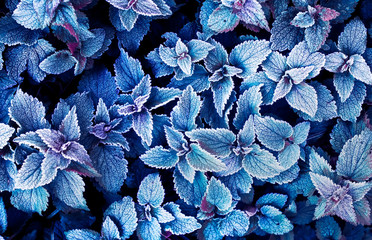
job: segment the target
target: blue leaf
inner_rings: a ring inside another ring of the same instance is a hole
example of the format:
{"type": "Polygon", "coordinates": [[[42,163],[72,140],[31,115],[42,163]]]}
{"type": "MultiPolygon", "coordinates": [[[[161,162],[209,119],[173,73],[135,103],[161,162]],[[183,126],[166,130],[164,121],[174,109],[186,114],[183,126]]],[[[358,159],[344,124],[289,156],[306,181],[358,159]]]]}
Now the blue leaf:
{"type": "Polygon", "coordinates": [[[161,182],[159,174],[155,173],[154,174],[150,174],[142,180],[141,184],[140,184],[137,196],[139,204],[144,205],[149,204],[153,207],[159,207],[162,203],[164,199],[164,189],[161,182]]]}
{"type": "Polygon", "coordinates": [[[98,100],[101,98],[108,108],[116,101],[118,95],[118,91],[117,93],[115,81],[110,72],[104,67],[100,67],[96,68],[92,71],[87,72],[83,75],[78,87],[79,91],[82,92],[86,91],[90,92],[90,95],[93,101],[94,105],[98,105],[98,100]]]}
{"type": "Polygon", "coordinates": [[[338,116],[337,111],[336,103],[332,95],[330,90],[325,86],[319,83],[319,82],[314,81],[309,84],[310,85],[315,89],[317,95],[318,101],[317,111],[314,116],[315,117],[310,117],[310,116],[302,112],[298,112],[300,116],[306,120],[317,121],[319,122],[327,120],[334,118],[338,116]]]}
{"type": "Polygon", "coordinates": [[[292,49],[287,58],[287,63],[290,68],[297,68],[304,67],[313,66],[313,69],[305,79],[309,79],[313,78],[319,74],[322,68],[325,64],[325,55],[319,52],[311,52],[311,51],[305,42],[303,41],[298,44],[292,49]]]}
{"type": "Polygon", "coordinates": [[[285,56],[278,52],[272,52],[262,64],[262,68],[264,69],[266,75],[272,80],[278,83],[280,79],[281,79],[288,67],[287,68],[286,60],[287,60],[285,56]]]}
{"type": "Polygon", "coordinates": [[[237,139],[240,146],[241,147],[249,147],[254,142],[255,136],[254,117],[252,116],[250,116],[246,122],[245,121],[244,125],[240,131],[239,131],[237,139]]]}
{"type": "Polygon", "coordinates": [[[208,37],[212,36],[212,35],[217,33],[211,29],[210,28],[208,25],[209,18],[215,9],[218,7],[219,3],[212,0],[207,0],[202,3],[199,14],[200,23],[202,27],[203,33],[208,37]]]}
{"type": "Polygon", "coordinates": [[[213,93],[213,101],[218,114],[222,117],[225,106],[233,90],[234,86],[234,82],[233,82],[231,77],[226,77],[221,80],[216,82],[212,82],[211,84],[211,88],[213,93]]]}
{"type": "Polygon", "coordinates": [[[151,89],[151,93],[145,105],[145,106],[150,110],[160,107],[175,99],[175,98],[180,96],[182,92],[180,90],[173,88],[166,88],[152,87],[151,89]]]}
{"type": "Polygon", "coordinates": [[[270,152],[266,150],[260,149],[258,145],[252,145],[252,151],[245,155],[242,164],[245,170],[251,175],[258,178],[264,179],[276,176],[282,171],[285,170],[279,164],[276,158],[270,152]]]}
{"type": "Polygon", "coordinates": [[[348,56],[341,52],[333,52],[335,53],[328,54],[326,57],[326,62],[324,68],[328,71],[335,73],[337,73],[341,72],[342,68],[342,67],[348,59],[348,56]]]}
{"type": "Polygon", "coordinates": [[[290,23],[290,24],[295,26],[297,27],[306,28],[310,27],[315,24],[315,21],[313,17],[308,11],[304,12],[299,12],[293,19],[290,23]]]}
{"type": "Polygon", "coordinates": [[[104,145],[95,147],[90,153],[91,158],[94,166],[101,175],[101,176],[96,178],[99,184],[106,190],[110,192],[118,192],[126,179],[128,170],[127,167],[128,162],[124,157],[124,153],[120,147],[114,146],[108,146],[104,145]]]}
{"type": "Polygon", "coordinates": [[[7,216],[7,214],[4,203],[3,198],[0,198],[0,233],[2,234],[6,231],[8,223],[7,216]]]}
{"type": "Polygon", "coordinates": [[[287,170],[288,169],[294,165],[300,157],[300,147],[296,144],[291,144],[287,146],[278,154],[278,160],[280,164],[283,168],[287,170]]]}
{"type": "Polygon", "coordinates": [[[147,55],[146,59],[149,61],[152,68],[152,70],[156,78],[157,78],[169,75],[173,73],[173,67],[171,67],[164,63],[159,54],[159,49],[154,49],[156,50],[152,51],[147,55]]]}
{"type": "Polygon", "coordinates": [[[188,87],[184,90],[176,107],[174,107],[171,113],[171,119],[173,127],[177,130],[184,131],[189,131],[193,130],[196,126],[195,121],[196,117],[199,113],[200,108],[201,104],[200,97],[193,91],[192,87],[188,87]]]}
{"type": "Polygon", "coordinates": [[[293,133],[293,129],[287,122],[275,119],[271,117],[266,117],[262,118],[255,115],[254,121],[255,121],[256,132],[258,140],[266,147],[270,149],[275,151],[279,151],[283,149],[285,145],[285,139],[290,137],[293,133]]]}
{"type": "Polygon", "coordinates": [[[1,123],[0,124],[0,149],[4,148],[7,145],[10,138],[13,134],[15,130],[11,127],[8,125],[1,123]]]}
{"type": "Polygon", "coordinates": [[[331,29],[331,25],[330,25],[329,21],[324,21],[319,19],[315,24],[305,29],[305,40],[308,46],[311,51],[316,51],[320,49],[324,44],[326,40],[331,29]]]}
{"type": "Polygon", "coordinates": [[[48,202],[49,194],[46,189],[42,187],[32,189],[28,190],[14,190],[10,199],[13,206],[22,211],[30,213],[32,212],[36,212],[40,214],[41,216],[41,212],[46,210],[48,206],[48,202]]]}
{"type": "Polygon", "coordinates": [[[219,33],[226,32],[233,30],[238,24],[239,23],[239,19],[237,15],[233,13],[233,8],[229,8],[225,6],[221,5],[213,11],[211,15],[208,16],[208,24],[207,26],[212,30],[219,33]]]}
{"type": "Polygon", "coordinates": [[[140,16],[139,16],[135,24],[133,29],[130,31],[122,30],[124,31],[117,32],[117,37],[119,41],[119,42],[128,52],[132,53],[136,51],[139,47],[140,43],[144,37],[148,32],[150,29],[150,24],[151,18],[140,16]]]}
{"type": "Polygon", "coordinates": [[[174,167],[177,163],[179,159],[176,152],[173,150],[164,149],[164,148],[160,146],[155,146],[157,147],[152,148],[149,150],[144,154],[140,156],[140,159],[146,164],[152,167],[164,169],[170,168],[174,167]]]}
{"type": "Polygon", "coordinates": [[[313,219],[314,215],[315,205],[309,203],[309,201],[300,201],[296,203],[297,212],[295,216],[292,218],[291,219],[292,222],[299,225],[307,225],[311,223],[313,219]]]}
{"type": "Polygon", "coordinates": [[[345,143],[350,139],[356,135],[359,135],[366,127],[364,121],[358,121],[354,123],[350,122],[345,122],[338,119],[337,123],[333,128],[332,132],[330,134],[331,139],[330,140],[332,147],[337,153],[340,153],[345,143]]]}
{"type": "Polygon", "coordinates": [[[351,93],[349,98],[344,101],[346,102],[342,102],[339,96],[336,97],[336,104],[338,113],[342,120],[355,122],[357,118],[360,114],[362,109],[362,105],[366,95],[366,89],[365,85],[361,82],[357,81],[355,81],[353,90],[351,93]]]}
{"type": "Polygon", "coordinates": [[[310,130],[310,123],[308,122],[302,122],[298,124],[292,129],[294,130],[293,135],[293,140],[295,144],[300,144],[306,141],[310,130]]]}
{"type": "Polygon", "coordinates": [[[353,64],[351,65],[349,70],[352,76],[358,80],[359,80],[369,85],[372,85],[372,75],[370,67],[367,64],[363,57],[359,55],[353,55],[350,59],[354,60],[353,61],[353,64]]]}
{"type": "Polygon", "coordinates": [[[88,129],[92,124],[92,122],[94,114],[94,106],[92,101],[89,97],[88,93],[77,93],[75,94],[71,95],[64,101],[72,108],[75,104],[76,108],[76,112],[80,129],[81,134],[80,139],[84,139],[86,135],[90,134],[88,129]]]}
{"type": "Polygon", "coordinates": [[[18,90],[11,102],[11,106],[9,109],[9,113],[12,119],[17,123],[20,128],[18,130],[18,134],[24,133],[30,131],[34,131],[38,129],[46,128],[50,127],[49,123],[45,120],[45,109],[42,103],[35,98],[27,94],[22,92],[22,90],[18,90]]]}
{"type": "Polygon", "coordinates": [[[234,66],[243,70],[244,71],[236,76],[243,78],[246,78],[253,74],[257,71],[258,67],[266,58],[271,52],[271,50],[269,46],[269,42],[264,40],[249,40],[251,41],[246,41],[236,46],[231,52],[229,57],[230,63],[234,66]]]}
{"type": "Polygon", "coordinates": [[[170,87],[177,88],[182,90],[186,89],[189,85],[197,92],[201,92],[209,88],[210,84],[209,79],[208,81],[209,75],[209,74],[205,69],[204,67],[198,64],[196,64],[194,69],[194,73],[191,76],[183,78],[182,81],[177,80],[176,78],[172,78],[170,84],[169,82],[168,87],[170,87]]]}
{"type": "Polygon", "coordinates": [[[352,197],[354,202],[356,202],[362,200],[371,189],[372,185],[372,182],[352,182],[347,180],[345,184],[349,184],[349,190],[348,194],[352,197]]]}
{"type": "Polygon", "coordinates": [[[69,240],[99,240],[100,238],[100,234],[92,230],[86,229],[75,229],[73,230],[72,230],[65,232],[66,239],[69,240]]]}
{"type": "Polygon", "coordinates": [[[188,162],[194,169],[205,172],[208,171],[212,171],[217,172],[225,169],[226,167],[222,162],[221,160],[214,157],[203,150],[196,144],[190,144],[190,151],[187,153],[186,158],[188,162]]]}
{"type": "Polygon", "coordinates": [[[196,171],[190,164],[186,159],[185,156],[181,156],[179,161],[178,162],[177,166],[176,166],[179,171],[184,178],[191,183],[193,183],[195,177],[196,171]]]}
{"type": "Polygon", "coordinates": [[[259,218],[258,225],[261,229],[270,234],[281,235],[289,232],[293,229],[293,225],[292,224],[287,218],[287,217],[274,207],[270,206],[263,206],[260,210],[263,215],[263,216],[259,218]]]}
{"type": "Polygon", "coordinates": [[[171,213],[174,217],[175,218],[173,221],[163,224],[164,231],[168,231],[175,235],[183,235],[194,232],[195,231],[200,228],[201,228],[201,226],[195,218],[190,216],[185,216],[181,211],[178,205],[171,202],[164,205],[164,209],[171,213]]]}
{"type": "Polygon", "coordinates": [[[290,92],[286,95],[286,99],[290,106],[307,114],[312,117],[314,117],[317,111],[318,102],[317,97],[316,91],[315,90],[311,85],[304,83],[299,83],[301,84],[293,85],[293,86],[290,92]]]}
{"type": "Polygon", "coordinates": [[[184,135],[180,132],[171,127],[167,126],[164,126],[165,133],[168,145],[173,149],[177,151],[181,151],[184,150],[184,146],[188,145],[187,144],[187,141],[185,140],[184,135]]]}
{"type": "Polygon", "coordinates": [[[256,85],[258,86],[253,86],[248,89],[249,90],[244,91],[242,95],[240,97],[237,104],[238,105],[236,114],[233,122],[234,126],[238,129],[242,129],[245,123],[248,119],[251,114],[260,116],[260,106],[262,103],[262,95],[260,91],[262,85],[256,85]]]}
{"type": "MultiPolygon", "coordinates": [[[[159,55],[162,61],[166,64],[171,67],[177,67],[177,60],[178,56],[174,48],[167,47],[162,45],[161,44],[158,50],[159,51],[159,55]]],[[[189,49],[185,49],[186,53],[188,50],[189,49]]]]}
{"type": "Polygon", "coordinates": [[[222,240],[224,236],[220,231],[220,219],[213,219],[209,222],[208,222],[206,226],[203,230],[203,235],[204,239],[209,240],[222,240]]]}
{"type": "Polygon", "coordinates": [[[250,224],[249,220],[249,216],[242,211],[240,210],[233,210],[232,212],[223,219],[221,220],[220,225],[220,230],[222,234],[226,236],[237,237],[241,237],[245,235],[248,230],[250,224]]]}
{"type": "Polygon", "coordinates": [[[286,96],[292,89],[293,85],[293,81],[292,81],[284,76],[278,83],[276,86],[275,91],[274,90],[272,101],[275,102],[280,99],[286,96]]]}
{"type": "Polygon", "coordinates": [[[138,222],[137,231],[137,236],[140,238],[138,239],[147,240],[160,240],[161,238],[161,227],[159,223],[156,218],[152,218],[151,220],[143,220],[138,222]]]}
{"type": "Polygon", "coordinates": [[[259,198],[256,202],[256,206],[261,207],[265,205],[270,205],[277,208],[283,208],[285,205],[287,201],[288,197],[287,195],[276,193],[268,193],[270,194],[266,194],[259,198]]]}
{"type": "Polygon", "coordinates": [[[230,149],[236,140],[235,134],[227,129],[196,129],[190,132],[186,132],[186,136],[190,138],[190,140],[198,142],[199,146],[205,150],[212,155],[224,157],[229,155],[231,151],[230,149]]]}
{"type": "Polygon", "coordinates": [[[135,12],[131,9],[123,10],[119,9],[118,12],[122,25],[124,26],[127,31],[131,31],[133,28],[138,18],[138,13],[135,12]]]}
{"type": "Polygon", "coordinates": [[[200,40],[192,39],[186,44],[189,51],[188,55],[189,54],[190,55],[192,62],[197,62],[206,58],[209,52],[213,49],[214,49],[214,46],[211,44],[200,40]]]}
{"type": "MultiPolygon", "coordinates": [[[[181,69],[185,76],[191,76],[193,72],[193,70],[191,58],[189,55],[184,56],[186,57],[178,57],[177,60],[177,64],[180,69],[181,69]]],[[[177,74],[176,77],[177,79],[177,74]]],[[[179,78],[182,79],[184,78],[179,78]]]]}
{"type": "Polygon", "coordinates": [[[80,136],[80,128],[78,124],[78,120],[76,112],[76,107],[74,106],[68,113],[64,118],[61,123],[59,127],[59,131],[65,136],[65,141],[75,141],[79,140],[80,136]]]}
{"type": "Polygon", "coordinates": [[[147,145],[151,145],[152,139],[153,122],[153,118],[149,111],[147,109],[143,109],[141,112],[133,114],[133,128],[134,130],[141,138],[147,145]]]}
{"type": "MultiPolygon", "coordinates": [[[[272,183],[270,184],[284,184],[293,182],[299,175],[300,169],[298,165],[299,164],[294,164],[288,169],[283,171],[278,175],[271,178],[269,178],[265,181],[272,183]]],[[[291,161],[293,162],[294,160],[292,159],[291,161]]],[[[281,161],[280,164],[282,164],[281,161]]],[[[290,165],[289,163],[288,165],[290,165]]]]}
{"type": "Polygon", "coordinates": [[[291,20],[296,16],[297,12],[298,11],[292,8],[287,11],[282,12],[275,20],[272,27],[270,39],[272,49],[281,51],[293,49],[294,46],[304,38],[304,31],[300,28],[298,28],[290,24],[291,20]]]}
{"type": "Polygon", "coordinates": [[[309,162],[310,170],[311,172],[332,178],[333,176],[334,171],[329,163],[313,149],[311,149],[311,151],[309,155],[309,162]]]}
{"type": "Polygon", "coordinates": [[[104,217],[110,216],[109,217],[120,227],[119,229],[121,238],[126,239],[130,237],[136,229],[137,225],[137,214],[135,210],[135,206],[133,201],[131,197],[124,197],[122,200],[114,202],[108,207],[104,213],[104,217]]]}
{"type": "Polygon", "coordinates": [[[38,187],[42,185],[42,172],[41,165],[44,158],[43,154],[37,153],[33,153],[27,157],[22,165],[21,169],[18,171],[16,181],[15,188],[24,190],[37,188],[38,187]]]}
{"type": "Polygon", "coordinates": [[[97,28],[99,29],[94,29],[90,31],[94,34],[94,37],[90,38],[89,38],[81,43],[81,47],[80,51],[83,57],[91,57],[101,49],[104,43],[105,39],[106,32],[105,31],[103,28],[97,28]]]}
{"type": "Polygon", "coordinates": [[[241,169],[241,170],[233,174],[228,176],[224,176],[219,178],[221,181],[230,191],[234,200],[240,200],[242,194],[246,194],[250,192],[252,186],[253,180],[251,176],[243,169],[241,169]]]}
{"type": "Polygon", "coordinates": [[[59,171],[55,179],[52,183],[52,187],[53,195],[67,205],[73,208],[83,209],[84,210],[88,210],[86,203],[86,201],[83,196],[84,188],[85,184],[82,178],[77,174],[73,172],[59,171]]]}
{"type": "Polygon", "coordinates": [[[233,105],[236,100],[236,95],[235,91],[232,91],[232,93],[229,98],[223,111],[222,117],[218,114],[216,108],[214,107],[209,107],[214,105],[213,94],[211,91],[208,91],[203,93],[203,102],[200,111],[200,117],[205,121],[213,128],[228,128],[229,121],[228,119],[228,115],[232,109],[233,105]]]}
{"type": "Polygon", "coordinates": [[[23,26],[18,24],[11,16],[8,15],[3,17],[0,20],[0,27],[2,30],[0,34],[0,42],[7,45],[11,46],[19,44],[33,45],[37,42],[41,32],[37,30],[38,31],[33,31],[23,27],[23,26]]]}
{"type": "Polygon", "coordinates": [[[58,51],[45,59],[39,64],[40,69],[44,71],[49,74],[60,74],[65,72],[69,70],[75,65],[77,61],[75,57],[73,57],[69,51],[65,50],[60,50],[62,51],[58,51]]]}
{"type": "Polygon", "coordinates": [[[204,174],[204,173],[197,171],[195,174],[194,180],[191,184],[187,179],[184,178],[177,168],[176,168],[173,173],[175,190],[181,199],[185,201],[187,204],[196,206],[200,206],[203,197],[207,187],[208,182],[207,178],[204,174]]]}
{"type": "Polygon", "coordinates": [[[114,65],[115,69],[115,77],[116,83],[120,90],[127,92],[133,90],[138,84],[142,79],[144,77],[144,73],[142,69],[141,63],[138,60],[131,57],[122,49],[120,50],[121,52],[119,58],[116,60],[114,65]]]}
{"type": "Polygon", "coordinates": [[[346,177],[355,181],[360,181],[367,180],[372,177],[372,169],[370,165],[370,160],[369,152],[372,146],[372,131],[366,129],[360,134],[355,136],[347,141],[343,147],[341,152],[339,156],[336,167],[337,173],[342,176],[346,177]]]}
{"type": "Polygon", "coordinates": [[[335,73],[334,75],[334,79],[333,83],[338,94],[341,100],[341,102],[345,102],[350,96],[351,92],[353,91],[355,79],[354,78],[350,73],[346,72],[347,73],[335,73]]]}
{"type": "Polygon", "coordinates": [[[5,61],[8,73],[11,78],[17,81],[22,79],[20,76],[23,71],[27,70],[30,75],[35,81],[40,82],[45,78],[46,74],[39,66],[40,62],[44,60],[47,56],[54,52],[55,50],[50,43],[43,39],[39,39],[38,42],[31,46],[21,45],[15,47],[10,49],[5,55],[7,61],[5,61]]]}
{"type": "Polygon", "coordinates": [[[230,207],[232,203],[232,196],[228,188],[219,180],[214,177],[212,177],[209,182],[205,195],[206,197],[206,201],[210,204],[216,207],[217,207],[218,210],[223,211],[228,210],[230,207]]]}
{"type": "Polygon", "coordinates": [[[154,137],[150,147],[152,147],[164,144],[167,142],[164,129],[165,126],[171,126],[170,120],[168,116],[164,115],[153,115],[153,129],[152,134],[154,137]]]}
{"type": "Polygon", "coordinates": [[[356,54],[360,54],[360,55],[364,53],[366,49],[367,35],[367,30],[363,23],[360,19],[354,19],[348,23],[344,29],[344,30],[340,35],[338,39],[338,48],[344,53],[349,56],[356,54]]]}
{"type": "Polygon", "coordinates": [[[337,223],[333,218],[334,217],[326,216],[316,221],[316,234],[318,238],[318,239],[322,240],[331,239],[329,238],[336,239],[340,239],[341,237],[341,229],[337,223]]]}
{"type": "Polygon", "coordinates": [[[111,240],[118,239],[120,238],[120,234],[117,225],[113,222],[109,216],[107,216],[104,221],[102,225],[101,235],[106,239],[111,240]]]}
{"type": "Polygon", "coordinates": [[[12,17],[20,24],[27,28],[32,30],[37,29],[43,29],[48,26],[51,22],[54,15],[54,12],[60,2],[55,0],[51,1],[42,0],[34,3],[34,0],[22,0],[17,6],[13,13],[12,17]]]}
{"type": "Polygon", "coordinates": [[[205,65],[208,71],[212,73],[216,72],[218,70],[225,65],[228,64],[228,56],[227,52],[222,44],[212,39],[211,38],[210,42],[214,47],[214,49],[210,51],[208,55],[204,60],[205,65]]]}
{"type": "Polygon", "coordinates": [[[155,217],[158,221],[160,223],[167,223],[172,221],[175,220],[174,216],[169,212],[162,207],[156,207],[158,208],[153,208],[152,213],[151,213],[153,217],[155,217]]]}
{"type": "Polygon", "coordinates": [[[5,160],[2,158],[0,158],[0,180],[1,178],[0,185],[0,191],[12,191],[14,187],[17,173],[17,168],[14,162],[9,161],[5,160]]]}

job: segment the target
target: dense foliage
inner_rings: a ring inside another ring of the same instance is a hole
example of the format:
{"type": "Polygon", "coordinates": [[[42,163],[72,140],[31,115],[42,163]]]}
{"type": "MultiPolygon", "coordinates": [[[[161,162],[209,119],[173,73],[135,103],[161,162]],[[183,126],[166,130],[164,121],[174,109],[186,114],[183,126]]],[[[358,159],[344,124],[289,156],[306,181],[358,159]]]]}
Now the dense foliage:
{"type": "Polygon", "coordinates": [[[372,3],[368,0],[209,0],[201,1],[157,0],[4,0],[0,9],[0,239],[100,240],[131,239],[155,240],[160,239],[198,239],[203,240],[236,239],[369,239],[372,235],[370,227],[372,223],[372,47],[372,3]]]}

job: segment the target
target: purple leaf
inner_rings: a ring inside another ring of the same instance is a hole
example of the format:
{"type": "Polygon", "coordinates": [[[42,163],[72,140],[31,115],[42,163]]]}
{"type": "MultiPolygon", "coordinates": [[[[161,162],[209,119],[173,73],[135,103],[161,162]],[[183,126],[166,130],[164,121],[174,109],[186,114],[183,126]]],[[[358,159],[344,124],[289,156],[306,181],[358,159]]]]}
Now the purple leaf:
{"type": "Polygon", "coordinates": [[[239,18],[239,19],[247,24],[248,24],[262,28],[268,31],[270,31],[270,29],[264,13],[262,9],[261,4],[256,0],[246,0],[240,11],[236,12],[236,14],[239,18]]]}
{"type": "Polygon", "coordinates": [[[76,142],[72,141],[73,142],[67,142],[69,143],[66,149],[63,149],[62,154],[62,156],[68,159],[79,162],[83,164],[87,164],[87,165],[91,166],[91,160],[87,152],[84,147],[80,144],[76,142]]]}

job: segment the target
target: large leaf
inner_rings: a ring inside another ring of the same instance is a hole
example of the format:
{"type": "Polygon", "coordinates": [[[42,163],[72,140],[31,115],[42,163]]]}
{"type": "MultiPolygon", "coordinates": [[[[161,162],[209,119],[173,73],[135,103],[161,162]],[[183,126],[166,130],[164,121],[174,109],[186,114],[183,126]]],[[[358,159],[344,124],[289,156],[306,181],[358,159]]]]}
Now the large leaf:
{"type": "Polygon", "coordinates": [[[360,134],[355,136],[351,139],[347,141],[343,147],[336,165],[336,169],[338,174],[342,176],[346,177],[355,181],[360,181],[367,180],[372,177],[371,154],[370,152],[372,147],[372,131],[366,129],[360,134]]]}
{"type": "Polygon", "coordinates": [[[270,42],[263,40],[250,40],[242,43],[236,46],[231,52],[229,57],[230,63],[234,66],[239,68],[243,70],[243,72],[236,75],[242,78],[246,78],[253,74],[257,71],[258,67],[266,58],[271,52],[271,50],[269,46],[270,42]]]}

